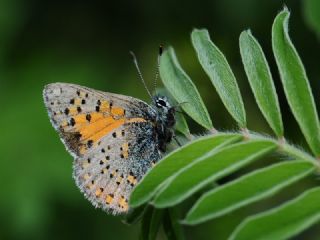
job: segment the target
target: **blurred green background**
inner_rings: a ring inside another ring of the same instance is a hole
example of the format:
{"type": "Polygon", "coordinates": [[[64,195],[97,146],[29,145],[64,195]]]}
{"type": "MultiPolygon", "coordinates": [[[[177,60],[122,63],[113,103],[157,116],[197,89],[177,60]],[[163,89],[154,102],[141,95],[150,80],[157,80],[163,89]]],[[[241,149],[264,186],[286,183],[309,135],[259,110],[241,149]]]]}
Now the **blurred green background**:
{"type": "MultiPolygon", "coordinates": [[[[254,0],[142,1],[98,1],[34,0],[30,1],[14,0],[0,0],[0,99],[1,103],[0,136],[0,239],[137,239],[139,234],[139,226],[128,226],[121,223],[121,218],[110,216],[99,210],[94,209],[78,190],[72,178],[72,158],[66,151],[49,122],[42,98],[42,90],[45,84],[57,81],[75,83],[106,91],[129,95],[148,101],[148,97],[140,81],[129,54],[130,49],[136,52],[146,80],[151,86],[154,75],[158,44],[173,45],[180,61],[197,86],[208,108],[217,129],[235,129],[236,125],[226,111],[211,84],[198,63],[190,41],[190,31],[196,27],[204,27],[208,29],[213,40],[225,54],[237,77],[245,103],[249,129],[267,133],[271,132],[255,104],[241,63],[238,45],[238,37],[242,30],[250,28],[263,47],[270,64],[279,95],[286,135],[294,143],[305,146],[299,129],[288,109],[283,93],[271,49],[271,26],[274,18],[285,3],[292,12],[290,23],[290,33],[294,43],[306,67],[316,101],[319,108],[320,87],[319,82],[320,34],[320,5],[318,0],[292,0],[284,1],[268,0],[260,1],[254,0]]],[[[186,229],[189,239],[224,239],[247,212],[244,209],[222,219],[186,229]]],[[[302,239],[319,239],[320,228],[319,224],[303,234],[302,239]]],[[[190,121],[192,131],[198,133],[204,130],[190,121]]],[[[316,184],[315,180],[310,179],[299,187],[316,184]]]]}

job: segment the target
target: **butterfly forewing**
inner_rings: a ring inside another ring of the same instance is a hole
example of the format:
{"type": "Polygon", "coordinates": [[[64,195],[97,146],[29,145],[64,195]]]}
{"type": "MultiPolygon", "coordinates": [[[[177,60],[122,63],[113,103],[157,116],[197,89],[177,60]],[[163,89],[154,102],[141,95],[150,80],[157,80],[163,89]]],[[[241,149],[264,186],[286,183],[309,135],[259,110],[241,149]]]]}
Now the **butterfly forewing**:
{"type": "Polygon", "coordinates": [[[67,148],[73,155],[82,156],[85,152],[89,150],[98,143],[99,139],[108,134],[113,130],[125,123],[130,122],[152,121],[154,118],[154,110],[145,103],[137,99],[125,96],[97,91],[92,89],[72,84],[58,83],[46,85],[44,92],[44,97],[51,121],[53,125],[58,131],[67,148]]]}

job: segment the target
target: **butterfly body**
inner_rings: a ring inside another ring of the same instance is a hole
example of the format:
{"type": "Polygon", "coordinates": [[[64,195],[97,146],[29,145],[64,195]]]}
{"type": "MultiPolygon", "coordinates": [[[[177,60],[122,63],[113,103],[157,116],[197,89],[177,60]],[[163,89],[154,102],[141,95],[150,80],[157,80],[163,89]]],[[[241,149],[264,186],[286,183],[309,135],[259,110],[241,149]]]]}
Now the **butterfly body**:
{"type": "Polygon", "coordinates": [[[171,141],[173,134],[173,127],[175,123],[175,109],[169,103],[165,97],[158,96],[154,97],[151,106],[140,100],[127,96],[99,91],[73,84],[61,83],[54,83],[46,86],[43,93],[45,102],[52,124],[59,134],[65,146],[75,159],[73,166],[73,176],[79,188],[95,207],[99,207],[114,214],[128,212],[128,199],[133,188],[150,168],[161,158],[161,153],[166,151],[166,145],[171,141]]]}

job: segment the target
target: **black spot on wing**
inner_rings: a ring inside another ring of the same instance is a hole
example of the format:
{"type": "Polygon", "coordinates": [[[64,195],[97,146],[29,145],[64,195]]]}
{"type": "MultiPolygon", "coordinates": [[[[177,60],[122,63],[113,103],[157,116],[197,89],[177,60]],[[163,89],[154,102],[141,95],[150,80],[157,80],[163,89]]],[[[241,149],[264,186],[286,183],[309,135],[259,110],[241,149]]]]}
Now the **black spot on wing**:
{"type": "Polygon", "coordinates": [[[70,125],[73,126],[75,125],[75,120],[76,119],[72,118],[70,120],[70,125]]]}
{"type": "Polygon", "coordinates": [[[91,148],[93,144],[93,140],[88,140],[87,143],[88,148],[91,148]]]}
{"type": "Polygon", "coordinates": [[[91,115],[89,114],[86,115],[86,119],[89,123],[91,120],[91,115]]]}

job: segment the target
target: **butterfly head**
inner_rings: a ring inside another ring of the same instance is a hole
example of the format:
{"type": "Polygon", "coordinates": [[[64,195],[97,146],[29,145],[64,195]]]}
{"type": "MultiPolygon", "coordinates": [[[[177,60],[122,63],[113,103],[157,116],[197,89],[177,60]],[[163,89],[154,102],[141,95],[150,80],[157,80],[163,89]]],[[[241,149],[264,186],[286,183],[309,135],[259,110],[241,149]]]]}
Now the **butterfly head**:
{"type": "Polygon", "coordinates": [[[173,127],[175,123],[175,109],[170,103],[168,100],[168,98],[164,96],[157,95],[153,97],[153,105],[156,110],[158,114],[158,118],[162,120],[165,126],[169,128],[173,127]]]}
{"type": "Polygon", "coordinates": [[[165,96],[161,96],[157,95],[153,97],[153,103],[156,108],[161,111],[168,111],[171,107],[171,106],[168,100],[165,96]]]}

